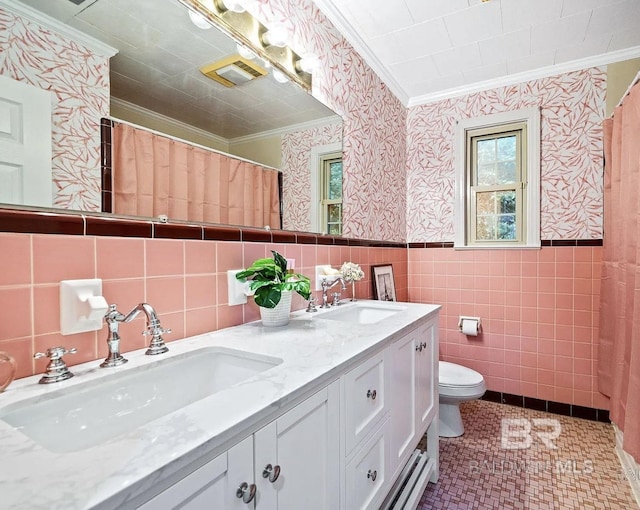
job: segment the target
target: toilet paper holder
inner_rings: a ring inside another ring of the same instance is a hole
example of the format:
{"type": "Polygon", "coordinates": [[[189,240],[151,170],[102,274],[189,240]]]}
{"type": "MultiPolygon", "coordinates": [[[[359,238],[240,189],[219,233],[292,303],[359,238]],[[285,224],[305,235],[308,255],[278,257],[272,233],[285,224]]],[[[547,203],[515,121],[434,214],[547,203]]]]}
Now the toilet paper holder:
{"type": "Polygon", "coordinates": [[[475,331],[477,335],[481,333],[481,317],[461,316],[460,315],[458,324],[458,328],[461,333],[463,332],[463,325],[465,321],[474,322],[476,323],[475,331]]]}

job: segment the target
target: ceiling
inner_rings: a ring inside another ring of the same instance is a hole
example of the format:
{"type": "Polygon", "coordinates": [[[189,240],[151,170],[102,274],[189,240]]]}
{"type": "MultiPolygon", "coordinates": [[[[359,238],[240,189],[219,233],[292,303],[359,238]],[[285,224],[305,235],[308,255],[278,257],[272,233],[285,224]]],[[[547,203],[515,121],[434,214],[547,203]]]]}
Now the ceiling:
{"type": "Polygon", "coordinates": [[[640,0],[333,0],[313,0],[317,5],[403,103],[410,106],[494,87],[640,56],[640,0]]]}
{"type": "Polygon", "coordinates": [[[77,4],[79,0],[20,0],[26,5],[101,41],[119,50],[110,62],[111,97],[144,108],[229,140],[316,121],[336,114],[293,83],[278,84],[271,74],[232,88],[228,88],[206,77],[199,71],[199,67],[237,53],[236,45],[231,39],[214,28],[204,30],[196,28],[189,18],[187,9],[176,0],[85,0],[77,4]]]}

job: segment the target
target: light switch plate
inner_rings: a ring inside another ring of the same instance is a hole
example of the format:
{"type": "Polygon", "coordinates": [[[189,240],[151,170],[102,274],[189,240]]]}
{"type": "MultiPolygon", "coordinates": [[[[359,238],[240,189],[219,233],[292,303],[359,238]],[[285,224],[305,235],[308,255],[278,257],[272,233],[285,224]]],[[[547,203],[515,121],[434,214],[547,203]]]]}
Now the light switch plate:
{"type": "Polygon", "coordinates": [[[228,305],[233,306],[247,303],[247,299],[248,283],[237,280],[236,275],[242,270],[227,270],[228,284],[228,305]]]}

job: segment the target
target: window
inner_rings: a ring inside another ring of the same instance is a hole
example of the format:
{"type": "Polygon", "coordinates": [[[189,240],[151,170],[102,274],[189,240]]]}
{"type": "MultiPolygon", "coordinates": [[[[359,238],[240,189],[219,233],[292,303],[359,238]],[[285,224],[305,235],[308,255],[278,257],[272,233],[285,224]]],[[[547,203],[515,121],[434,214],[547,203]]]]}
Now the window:
{"type": "Polygon", "coordinates": [[[312,231],[334,235],[342,235],[342,188],[343,184],[342,163],[342,147],[340,142],[328,145],[313,147],[311,151],[311,156],[309,161],[311,178],[311,196],[314,206],[310,207],[310,222],[312,231]]]}
{"type": "Polygon", "coordinates": [[[321,212],[323,231],[331,235],[342,235],[342,157],[339,155],[322,157],[322,168],[321,175],[322,183],[321,212]]]}
{"type": "Polygon", "coordinates": [[[456,137],[456,247],[539,247],[539,112],[536,108],[459,121],[456,137]]]}

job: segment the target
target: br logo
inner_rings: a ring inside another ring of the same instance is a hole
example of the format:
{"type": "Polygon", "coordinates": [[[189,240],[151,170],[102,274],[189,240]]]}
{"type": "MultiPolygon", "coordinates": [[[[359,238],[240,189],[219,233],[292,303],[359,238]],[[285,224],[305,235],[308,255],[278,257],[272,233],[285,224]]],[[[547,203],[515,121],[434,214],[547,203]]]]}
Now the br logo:
{"type": "Polygon", "coordinates": [[[501,425],[501,447],[504,449],[526,449],[530,448],[536,436],[548,449],[558,449],[553,441],[558,438],[561,432],[561,426],[559,421],[554,419],[533,419],[517,418],[513,419],[503,418],[501,425]]]}

